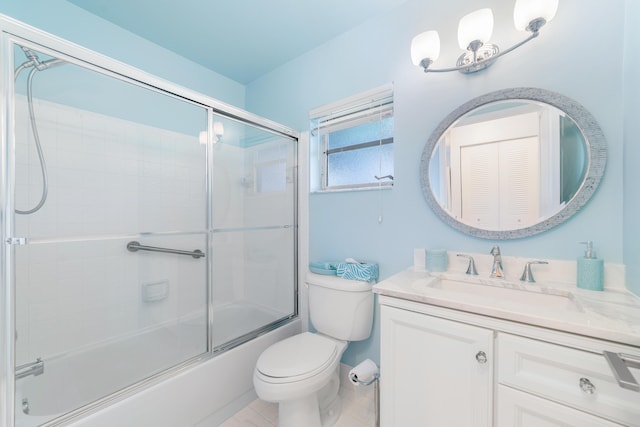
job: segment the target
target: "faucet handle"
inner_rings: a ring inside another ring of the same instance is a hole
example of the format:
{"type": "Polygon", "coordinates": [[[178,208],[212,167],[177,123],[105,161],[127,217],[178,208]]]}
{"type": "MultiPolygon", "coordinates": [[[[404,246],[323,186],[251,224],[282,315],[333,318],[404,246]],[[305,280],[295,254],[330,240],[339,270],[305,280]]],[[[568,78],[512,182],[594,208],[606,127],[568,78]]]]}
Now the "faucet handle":
{"type": "Polygon", "coordinates": [[[469,275],[478,275],[473,257],[468,255],[462,254],[457,254],[458,257],[463,257],[469,259],[468,268],[467,266],[466,274],[469,275]]]}
{"type": "Polygon", "coordinates": [[[530,261],[526,262],[523,272],[520,278],[520,281],[532,283],[536,283],[532,273],[531,266],[533,264],[548,264],[548,262],[546,261],[541,261],[535,260],[537,261],[530,261]]]}
{"type": "Polygon", "coordinates": [[[494,245],[491,250],[490,253],[490,254],[494,256],[501,255],[500,248],[498,245],[494,245]]]}

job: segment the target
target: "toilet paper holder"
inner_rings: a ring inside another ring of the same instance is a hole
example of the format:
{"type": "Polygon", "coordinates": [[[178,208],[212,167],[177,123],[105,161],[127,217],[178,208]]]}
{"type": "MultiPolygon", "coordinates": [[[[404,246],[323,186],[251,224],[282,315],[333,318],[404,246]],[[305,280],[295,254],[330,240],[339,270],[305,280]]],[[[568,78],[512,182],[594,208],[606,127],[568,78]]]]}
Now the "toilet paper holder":
{"type": "Polygon", "coordinates": [[[349,378],[351,382],[356,383],[363,386],[368,386],[372,384],[377,381],[378,381],[379,377],[379,373],[377,373],[373,374],[370,378],[366,380],[362,380],[358,378],[356,373],[352,372],[349,373],[349,378]]]}
{"type": "Polygon", "coordinates": [[[380,427],[380,409],[379,370],[376,364],[369,359],[367,359],[349,371],[348,376],[350,382],[357,386],[368,386],[374,383],[374,400],[375,422],[375,427],[380,427]],[[359,374],[361,378],[358,377],[359,374]]]}

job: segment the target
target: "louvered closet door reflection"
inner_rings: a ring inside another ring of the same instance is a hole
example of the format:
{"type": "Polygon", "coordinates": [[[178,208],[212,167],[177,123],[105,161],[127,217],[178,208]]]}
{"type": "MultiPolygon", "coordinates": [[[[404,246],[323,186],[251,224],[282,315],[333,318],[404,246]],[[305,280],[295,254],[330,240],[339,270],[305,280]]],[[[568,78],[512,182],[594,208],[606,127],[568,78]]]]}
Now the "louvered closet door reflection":
{"type": "Polygon", "coordinates": [[[539,211],[540,172],[539,159],[539,137],[531,137],[492,143],[463,146],[460,150],[462,204],[461,209],[463,222],[478,227],[497,230],[502,230],[519,228],[537,218],[539,211]]]}
{"type": "Polygon", "coordinates": [[[500,173],[500,229],[515,229],[520,228],[525,224],[531,224],[536,223],[538,219],[540,199],[539,195],[540,189],[539,141],[538,137],[532,137],[503,142],[499,143],[500,173]]]}
{"type": "Polygon", "coordinates": [[[460,150],[461,176],[461,206],[462,220],[466,223],[473,226],[488,229],[498,229],[500,225],[500,195],[498,189],[500,184],[499,173],[499,144],[495,143],[463,146],[460,150]]]}

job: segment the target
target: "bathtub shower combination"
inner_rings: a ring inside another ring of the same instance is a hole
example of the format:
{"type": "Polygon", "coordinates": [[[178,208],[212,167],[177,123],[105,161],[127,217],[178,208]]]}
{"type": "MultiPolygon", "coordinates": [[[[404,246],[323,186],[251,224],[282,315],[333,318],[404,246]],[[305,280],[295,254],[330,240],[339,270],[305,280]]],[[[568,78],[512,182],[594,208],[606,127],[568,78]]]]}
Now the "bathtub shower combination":
{"type": "Polygon", "coordinates": [[[2,18],[2,238],[2,378],[0,426],[38,426],[69,422],[203,363],[296,317],[296,132],[159,79],[6,18],[2,18]]]}

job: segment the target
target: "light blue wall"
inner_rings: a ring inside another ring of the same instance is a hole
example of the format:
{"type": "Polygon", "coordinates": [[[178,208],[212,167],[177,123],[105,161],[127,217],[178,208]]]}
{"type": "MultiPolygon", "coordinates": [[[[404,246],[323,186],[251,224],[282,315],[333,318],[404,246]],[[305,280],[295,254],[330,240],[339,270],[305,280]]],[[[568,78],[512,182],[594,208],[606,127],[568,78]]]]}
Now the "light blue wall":
{"type": "Polygon", "coordinates": [[[241,84],[211,71],[199,65],[91,14],[80,8],[64,0],[1,0],[0,5],[0,13],[125,63],[164,79],[215,98],[238,107],[244,107],[245,99],[245,87],[241,84]]]}
{"type": "MultiPolygon", "coordinates": [[[[348,256],[379,261],[382,279],[410,266],[414,247],[423,247],[487,253],[494,242],[467,236],[443,224],[428,207],[421,193],[419,175],[420,155],[430,134],[447,113],[470,99],[494,90],[512,87],[537,87],[561,93],[579,102],[595,116],[607,137],[609,150],[607,169],[600,187],[590,202],[568,222],[543,234],[524,239],[500,242],[503,254],[537,258],[574,259],[582,252],[578,243],[587,239],[595,241],[599,256],[610,262],[623,263],[623,97],[622,83],[625,0],[562,0],[556,19],[543,29],[539,38],[499,60],[492,68],[476,75],[448,74],[425,74],[411,64],[409,49],[411,37],[427,29],[439,29],[443,47],[438,66],[451,66],[459,54],[456,35],[457,21],[464,14],[477,9],[477,1],[433,2],[409,0],[393,12],[369,22],[294,60],[249,85],[247,89],[247,109],[301,130],[307,129],[310,109],[389,82],[395,85],[395,189],[380,194],[374,191],[331,194],[311,194],[310,199],[310,260],[340,259],[348,256]],[[380,225],[377,220],[381,211],[385,219],[380,225]]],[[[493,8],[496,22],[493,39],[504,47],[523,37],[512,28],[513,0],[487,0],[482,5],[493,8]]],[[[353,365],[368,356],[378,360],[379,330],[376,322],[373,338],[361,343],[353,343],[342,360],[353,365]]],[[[631,197],[636,189],[628,189],[627,198],[631,197]]]]}
{"type": "Polygon", "coordinates": [[[627,286],[635,292],[640,295],[640,169],[638,165],[640,158],[640,82],[638,71],[640,67],[640,57],[637,52],[640,47],[640,28],[637,24],[640,13],[640,3],[636,0],[627,0],[626,19],[625,58],[623,88],[625,110],[624,147],[624,262],[627,268],[627,286]]]}

